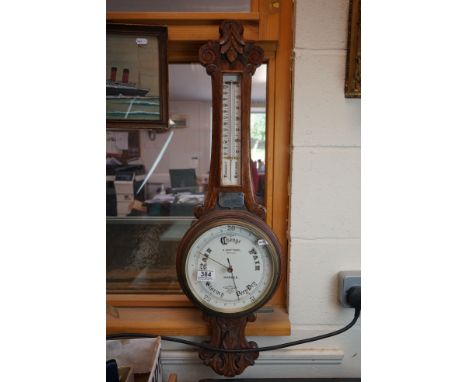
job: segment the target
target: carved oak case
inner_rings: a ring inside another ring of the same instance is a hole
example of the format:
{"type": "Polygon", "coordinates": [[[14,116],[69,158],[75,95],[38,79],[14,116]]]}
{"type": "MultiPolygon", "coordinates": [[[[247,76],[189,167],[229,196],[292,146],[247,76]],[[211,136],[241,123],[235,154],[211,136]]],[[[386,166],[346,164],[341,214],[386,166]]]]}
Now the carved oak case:
{"type": "Polygon", "coordinates": [[[177,272],[180,285],[190,300],[204,312],[203,317],[210,324],[212,337],[206,343],[214,347],[224,349],[253,349],[248,352],[228,352],[200,350],[199,357],[218,374],[230,377],[240,374],[258,358],[257,343],[245,339],[245,326],[256,319],[255,312],[270,299],[279,284],[281,264],[281,248],[275,234],[265,222],[266,209],[256,201],[251,177],[250,134],[251,84],[256,68],[264,62],[264,51],[257,45],[243,41],[243,25],[234,21],[225,21],[220,25],[220,41],[210,41],[199,49],[199,59],[212,79],[212,149],[209,182],[204,204],[197,207],[194,215],[199,219],[186,233],[179,244],[177,255],[177,272]]]}

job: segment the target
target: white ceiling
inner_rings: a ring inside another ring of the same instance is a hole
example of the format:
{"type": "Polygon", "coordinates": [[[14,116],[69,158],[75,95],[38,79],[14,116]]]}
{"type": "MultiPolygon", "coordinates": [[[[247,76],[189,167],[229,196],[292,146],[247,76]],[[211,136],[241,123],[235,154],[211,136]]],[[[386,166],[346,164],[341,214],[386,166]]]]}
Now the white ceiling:
{"type": "MultiPolygon", "coordinates": [[[[169,99],[172,101],[211,101],[211,78],[206,72],[205,68],[199,64],[191,63],[193,64],[169,64],[169,99]]],[[[266,71],[267,65],[263,64],[257,69],[252,81],[252,102],[258,104],[265,104],[266,100],[266,71]]]]}

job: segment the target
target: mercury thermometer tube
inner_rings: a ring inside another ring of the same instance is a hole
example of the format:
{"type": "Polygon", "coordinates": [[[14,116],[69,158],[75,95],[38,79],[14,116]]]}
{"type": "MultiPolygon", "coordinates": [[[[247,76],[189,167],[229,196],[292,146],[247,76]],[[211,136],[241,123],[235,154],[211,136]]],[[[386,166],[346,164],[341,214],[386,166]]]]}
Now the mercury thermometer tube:
{"type": "Polygon", "coordinates": [[[222,105],[222,141],[221,186],[240,186],[241,160],[241,99],[240,74],[223,74],[222,105]]]}

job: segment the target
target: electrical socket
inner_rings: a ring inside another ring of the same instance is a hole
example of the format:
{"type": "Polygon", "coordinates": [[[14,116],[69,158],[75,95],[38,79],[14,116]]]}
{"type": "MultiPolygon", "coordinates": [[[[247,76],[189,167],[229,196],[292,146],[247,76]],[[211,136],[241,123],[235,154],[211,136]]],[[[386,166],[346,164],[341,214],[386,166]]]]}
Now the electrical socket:
{"type": "Polygon", "coordinates": [[[338,298],[341,305],[346,308],[353,308],[347,303],[346,298],[347,292],[353,287],[357,286],[361,286],[361,271],[342,271],[338,273],[338,298]]]}

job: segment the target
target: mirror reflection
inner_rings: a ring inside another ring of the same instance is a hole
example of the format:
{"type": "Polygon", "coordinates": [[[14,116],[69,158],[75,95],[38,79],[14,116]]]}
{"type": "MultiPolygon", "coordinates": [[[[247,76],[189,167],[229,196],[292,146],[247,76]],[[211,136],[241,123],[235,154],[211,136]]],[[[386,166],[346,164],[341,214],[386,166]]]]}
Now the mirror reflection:
{"type": "MultiPolygon", "coordinates": [[[[107,130],[106,168],[107,264],[107,290],[122,293],[129,292],[150,293],[180,293],[175,270],[175,256],[178,243],[194,220],[193,213],[194,207],[203,202],[208,182],[211,151],[211,79],[200,64],[169,64],[169,104],[170,130],[162,133],[145,130],[107,130]]],[[[251,137],[251,169],[255,192],[259,202],[263,204],[265,189],[266,93],[266,80],[267,66],[263,65],[257,70],[252,83],[251,137]]]]}

